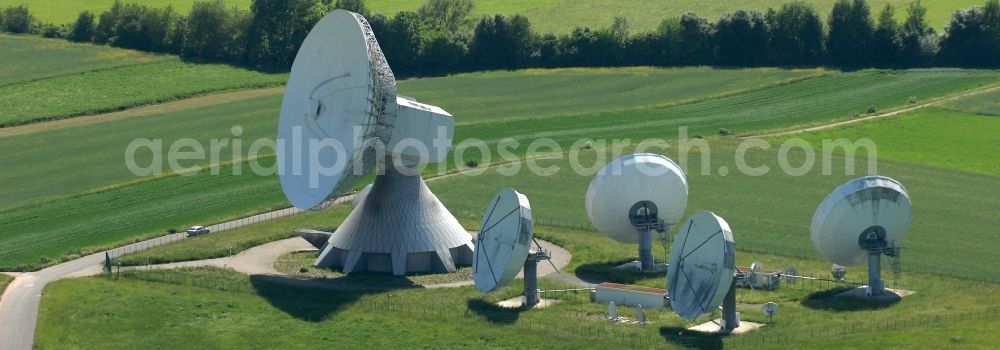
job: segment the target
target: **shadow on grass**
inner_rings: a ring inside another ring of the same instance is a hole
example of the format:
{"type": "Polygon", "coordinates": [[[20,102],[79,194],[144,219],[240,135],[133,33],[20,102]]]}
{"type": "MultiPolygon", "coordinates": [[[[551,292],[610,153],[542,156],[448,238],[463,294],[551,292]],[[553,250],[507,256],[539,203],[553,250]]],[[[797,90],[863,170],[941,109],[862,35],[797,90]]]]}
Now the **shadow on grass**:
{"type": "Polygon", "coordinates": [[[603,282],[609,282],[627,284],[633,284],[639,280],[654,278],[661,278],[665,277],[667,273],[665,269],[661,271],[645,273],[633,270],[615,269],[617,266],[635,261],[635,259],[623,259],[625,260],[591,263],[582,265],[576,269],[576,276],[585,282],[597,284],[603,282]]]}
{"type": "Polygon", "coordinates": [[[811,309],[831,311],[852,311],[873,310],[886,308],[891,306],[898,302],[901,298],[889,291],[886,291],[887,295],[883,297],[876,298],[845,296],[838,297],[837,294],[856,289],[851,287],[839,287],[832,289],[813,293],[808,295],[802,300],[801,305],[811,309]]]}
{"type": "Polygon", "coordinates": [[[505,308],[481,299],[472,299],[467,302],[467,312],[471,312],[484,318],[490,323],[507,325],[515,323],[519,319],[521,312],[526,311],[528,308],[505,308]]]}
{"type": "Polygon", "coordinates": [[[680,327],[660,327],[660,334],[665,340],[675,345],[687,348],[696,349],[721,349],[723,346],[722,335],[715,333],[706,333],[688,330],[680,327]]]}
{"type": "Polygon", "coordinates": [[[271,275],[252,275],[249,280],[255,292],[273,306],[295,318],[310,322],[319,322],[324,321],[344,308],[352,304],[366,294],[382,292],[395,289],[413,288],[418,286],[401,284],[388,286],[375,284],[366,286],[355,283],[345,284],[322,279],[300,279],[271,275]]]}

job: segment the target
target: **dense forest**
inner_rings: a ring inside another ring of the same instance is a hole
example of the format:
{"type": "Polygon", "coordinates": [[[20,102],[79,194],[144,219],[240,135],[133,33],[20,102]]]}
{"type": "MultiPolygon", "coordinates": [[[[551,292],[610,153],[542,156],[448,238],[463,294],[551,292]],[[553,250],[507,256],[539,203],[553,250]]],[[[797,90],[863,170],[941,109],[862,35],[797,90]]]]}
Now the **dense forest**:
{"type": "Polygon", "coordinates": [[[790,2],[764,13],[740,10],[712,21],[690,13],[677,18],[664,19],[656,31],[631,33],[627,19],[617,18],[605,28],[577,28],[568,34],[534,33],[527,17],[498,15],[472,18],[474,4],[468,0],[430,0],[413,12],[400,12],[391,16],[369,13],[362,0],[255,0],[249,10],[228,7],[223,0],[195,2],[189,14],[178,13],[171,8],[155,8],[140,4],[118,2],[101,14],[82,12],[73,24],[60,25],[39,23],[23,5],[0,10],[0,29],[14,33],[27,33],[154,52],[173,53],[194,61],[223,62],[273,71],[288,70],[299,47],[312,25],[332,9],[343,8],[363,14],[369,21],[397,76],[433,75],[476,70],[542,67],[718,65],[732,67],[773,66],[831,66],[844,68],[945,66],[968,67],[1000,67],[1000,0],[988,0],[983,6],[957,11],[942,33],[936,31],[925,21],[926,9],[918,1],[900,10],[888,5],[874,14],[865,0],[838,0],[825,20],[805,2],[790,2]],[[906,11],[905,22],[897,23],[894,11],[906,11]]]}

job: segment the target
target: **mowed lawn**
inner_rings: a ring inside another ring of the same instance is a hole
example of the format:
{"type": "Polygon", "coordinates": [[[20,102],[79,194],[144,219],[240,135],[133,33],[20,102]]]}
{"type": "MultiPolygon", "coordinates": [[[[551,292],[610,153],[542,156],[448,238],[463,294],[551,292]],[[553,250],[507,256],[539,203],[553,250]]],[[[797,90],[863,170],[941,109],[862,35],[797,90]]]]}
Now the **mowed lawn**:
{"type": "MultiPolygon", "coordinates": [[[[691,12],[714,21],[723,14],[742,9],[756,10],[763,13],[769,8],[779,8],[784,1],[751,0],[736,2],[717,0],[697,2],[678,0],[631,0],[626,3],[613,0],[473,0],[476,6],[473,13],[473,18],[500,13],[507,15],[522,14],[530,18],[534,31],[542,33],[568,33],[576,27],[600,28],[609,26],[615,17],[624,17],[628,19],[634,32],[654,30],[664,19],[676,17],[691,12]]],[[[72,23],[81,11],[88,10],[98,14],[113,5],[113,0],[95,0],[85,1],[53,0],[41,2],[31,2],[24,0],[0,0],[0,7],[21,4],[25,4],[43,21],[57,23],[72,23]]],[[[942,31],[955,11],[973,6],[983,6],[985,0],[922,0],[921,4],[928,8],[927,19],[937,30],[942,31]]],[[[400,11],[414,11],[427,0],[366,0],[366,5],[373,12],[391,16],[400,11]]],[[[905,7],[912,1],[906,0],[869,0],[873,19],[886,3],[896,6],[896,18],[901,21],[905,19],[905,7]]],[[[193,0],[146,0],[141,2],[156,7],[171,6],[180,13],[188,14],[193,0]]],[[[834,0],[804,0],[817,10],[824,21],[828,19],[834,0]]],[[[227,0],[229,6],[249,9],[251,0],[227,0]]]]}
{"type": "MultiPolygon", "coordinates": [[[[973,114],[936,108],[928,108],[898,116],[849,125],[828,130],[804,134],[792,135],[775,139],[778,142],[794,138],[804,139],[817,148],[821,148],[825,139],[828,143],[841,138],[854,142],[861,138],[870,139],[876,147],[876,154],[880,158],[944,168],[960,170],[1000,176],[1000,163],[993,161],[1000,152],[1000,117],[973,114]]],[[[868,154],[864,148],[859,148],[859,154],[868,154]]]]}
{"type": "Polygon", "coordinates": [[[66,40],[56,39],[46,39],[31,35],[15,35],[0,33],[0,86],[67,74],[85,72],[116,67],[156,62],[170,59],[170,56],[152,54],[97,45],[72,43],[66,40]]]}
{"type": "MultiPolygon", "coordinates": [[[[494,293],[482,294],[472,286],[428,289],[416,288],[381,291],[334,290],[296,287],[216,268],[123,272],[118,280],[98,277],[60,280],[49,285],[43,294],[35,343],[41,348],[106,347],[198,349],[208,347],[262,347],[303,348],[326,345],[336,347],[434,347],[489,348],[591,347],[595,344],[620,348],[743,347],[827,349],[833,344],[854,347],[891,346],[909,348],[963,346],[985,348],[997,341],[995,311],[991,297],[999,288],[995,285],[913,273],[906,274],[901,285],[919,292],[890,307],[878,310],[829,297],[838,287],[832,283],[798,283],[773,291],[738,289],[737,298],[742,320],[770,324],[740,337],[722,337],[683,332],[685,328],[718,316],[718,311],[690,322],[681,319],[668,309],[645,308],[648,325],[641,327],[609,323],[603,319],[607,305],[590,302],[586,293],[552,293],[545,296],[564,300],[543,310],[503,310],[492,303],[521,294],[520,279],[494,293]],[[781,310],[772,322],[760,312],[760,304],[769,301],[778,302],[781,310]]],[[[557,239],[590,238],[595,245],[589,250],[572,250],[574,261],[601,263],[598,257],[607,252],[621,253],[635,247],[615,243],[595,233],[540,227],[536,228],[557,239]]],[[[796,266],[804,275],[827,275],[828,263],[738,252],[739,263],[761,260],[770,266],[796,266]]],[[[539,287],[546,291],[570,286],[542,278],[539,287]]],[[[635,318],[635,308],[619,307],[622,317],[635,318]]],[[[663,283],[665,278],[658,276],[643,281],[663,283]]]]}

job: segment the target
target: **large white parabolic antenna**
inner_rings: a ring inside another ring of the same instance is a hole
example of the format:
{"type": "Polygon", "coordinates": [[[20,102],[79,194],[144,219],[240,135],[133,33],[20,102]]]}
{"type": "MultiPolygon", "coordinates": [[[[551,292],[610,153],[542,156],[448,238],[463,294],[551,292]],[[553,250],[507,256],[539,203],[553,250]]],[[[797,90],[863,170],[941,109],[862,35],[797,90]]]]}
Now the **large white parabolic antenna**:
{"type": "Polygon", "coordinates": [[[588,189],[585,203],[588,216],[592,223],[599,231],[620,242],[640,244],[640,267],[644,270],[652,269],[655,263],[652,254],[652,230],[663,232],[680,220],[687,206],[688,186],[685,175],[679,166],[667,157],[657,154],[642,153],[627,155],[608,163],[593,179],[588,189]]]}
{"type": "Polygon", "coordinates": [[[912,216],[911,204],[907,190],[900,182],[886,176],[866,176],[849,181],[837,188],[822,201],[813,217],[811,227],[811,239],[814,247],[833,263],[846,266],[862,264],[867,260],[869,264],[869,287],[872,294],[881,294],[883,287],[879,271],[881,254],[893,256],[897,253],[895,242],[900,241],[909,228],[912,216]]]}
{"type": "Polygon", "coordinates": [[[735,267],[735,247],[731,228],[724,219],[708,211],[702,211],[692,215],[681,226],[671,249],[668,271],[668,287],[670,304],[673,310],[684,319],[692,320],[717,308],[732,290],[735,267]]]}
{"type": "Polygon", "coordinates": [[[478,289],[483,292],[489,292],[509,285],[521,269],[529,253],[532,239],[532,222],[530,204],[527,198],[522,194],[510,188],[505,188],[498,193],[485,213],[476,240],[474,256],[472,265],[473,273],[473,278],[478,289]]]}
{"type": "Polygon", "coordinates": [[[367,271],[390,271],[397,275],[421,271],[454,271],[456,262],[470,264],[472,250],[471,237],[431,192],[413,169],[413,165],[441,160],[451,146],[454,118],[442,109],[397,97],[394,77],[366,20],[361,15],[337,9],[321,19],[309,33],[299,50],[292,67],[282,105],[277,144],[278,165],[281,184],[286,196],[295,207],[306,209],[322,207],[351,191],[359,180],[371,174],[379,163],[385,162],[384,173],[377,176],[373,187],[331,237],[315,263],[321,267],[342,267],[344,272],[367,271]]]}

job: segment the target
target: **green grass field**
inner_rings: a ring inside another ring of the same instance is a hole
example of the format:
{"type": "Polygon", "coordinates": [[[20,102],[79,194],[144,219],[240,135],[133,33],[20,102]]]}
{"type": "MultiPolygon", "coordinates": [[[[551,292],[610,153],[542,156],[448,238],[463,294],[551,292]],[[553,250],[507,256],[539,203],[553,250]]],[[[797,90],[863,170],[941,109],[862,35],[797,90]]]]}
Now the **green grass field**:
{"type": "MultiPolygon", "coordinates": [[[[400,81],[400,93],[413,95],[430,103],[442,103],[463,124],[497,120],[501,118],[518,119],[551,117],[567,113],[580,113],[584,110],[614,110],[632,107],[682,103],[779,84],[788,80],[812,76],[813,72],[769,69],[751,70],[716,70],[701,68],[667,69],[624,68],[601,70],[572,70],[475,73],[450,77],[400,81]],[[557,80],[566,85],[563,89],[554,89],[545,79],[557,80]],[[588,102],[588,94],[601,95],[596,100],[607,104],[588,102]],[[496,108],[482,108],[483,103],[492,103],[496,108]]],[[[282,95],[273,95],[258,98],[155,115],[1,138],[0,149],[17,148],[23,151],[0,154],[0,163],[9,164],[11,171],[0,173],[0,181],[10,185],[0,189],[0,210],[48,198],[53,198],[134,180],[134,176],[123,163],[126,146],[136,138],[161,139],[165,152],[175,140],[191,137],[207,147],[211,139],[235,139],[232,128],[238,124],[242,129],[243,155],[248,151],[251,143],[260,138],[274,138],[282,95]],[[78,169],[89,174],[84,178],[66,177],[61,169],[78,169]],[[75,142],[52,142],[52,140],[75,140],[75,142]],[[60,155],[77,154],[73,158],[60,155]],[[47,162],[35,161],[44,158],[47,162]]],[[[233,152],[231,144],[221,151],[218,162],[231,161],[233,152]]],[[[148,164],[153,156],[145,151],[136,154],[137,164],[148,164]]],[[[212,161],[184,162],[183,166],[212,164],[212,161]]]]}
{"type": "MultiPolygon", "coordinates": [[[[112,188],[24,206],[0,212],[3,233],[0,238],[0,271],[33,269],[63,260],[133,241],[139,238],[159,236],[171,228],[180,230],[193,225],[215,223],[286,206],[285,201],[276,177],[263,177],[250,174],[233,175],[230,168],[224,168],[218,176],[205,173],[192,176],[172,176],[116,188],[112,188]]],[[[263,164],[274,163],[272,157],[263,164]]]]}
{"type": "MultiPolygon", "coordinates": [[[[1000,153],[1000,141],[996,138],[1000,133],[1000,118],[934,108],[904,114],[900,116],[850,125],[825,131],[784,137],[775,140],[781,141],[793,138],[805,139],[817,148],[822,147],[823,140],[833,140],[841,138],[854,139],[861,137],[870,138],[877,147],[878,158],[895,160],[943,168],[960,170],[1000,176],[1000,163],[982,161],[1000,153]]],[[[863,148],[861,154],[867,154],[863,148]]]]}
{"type": "MultiPolygon", "coordinates": [[[[232,129],[238,125],[242,130],[241,139],[246,140],[239,157],[245,157],[253,140],[265,137],[274,138],[281,96],[276,95],[254,99],[208,106],[156,115],[128,118],[107,122],[0,138],[0,149],[17,149],[21,151],[0,153],[0,163],[9,165],[9,170],[0,174],[0,181],[9,185],[0,190],[0,210],[128,182],[140,179],[128,169],[124,161],[127,147],[133,140],[141,138],[162,140],[162,153],[166,154],[177,139],[194,138],[210,152],[210,139],[229,140],[236,138],[232,129]],[[66,168],[85,172],[87,176],[67,176],[66,168]],[[43,163],[37,159],[47,159],[43,163]]],[[[179,163],[182,167],[207,166],[214,163],[225,163],[233,160],[233,144],[229,143],[219,152],[216,162],[210,158],[199,161],[183,161],[179,163]]],[[[142,166],[152,165],[153,153],[146,148],[135,153],[136,164],[142,166]]],[[[162,169],[166,172],[171,168],[164,160],[162,169]]],[[[265,148],[264,153],[272,154],[273,150],[265,148]]],[[[245,171],[249,172],[250,168],[244,165],[245,171]]]]}
{"type": "Polygon", "coordinates": [[[46,120],[58,119],[119,110],[137,106],[162,102],[211,92],[266,87],[284,84],[287,79],[287,74],[267,74],[220,64],[197,64],[185,63],[176,58],[161,62],[98,70],[0,86],[0,94],[5,97],[0,103],[0,126],[10,126],[46,120]]]}
{"type": "MultiPolygon", "coordinates": [[[[799,283],[774,291],[737,290],[738,308],[744,321],[768,322],[759,310],[761,302],[772,301],[780,303],[780,312],[771,325],[739,337],[717,337],[682,331],[684,327],[709,319],[708,315],[694,322],[682,321],[669,310],[645,309],[649,326],[614,325],[601,319],[607,306],[589,302],[586,293],[546,294],[565,301],[543,310],[521,311],[503,310],[491,304],[520,293],[520,280],[495,293],[483,294],[470,287],[435,289],[398,289],[380,292],[323,290],[277,284],[273,279],[249,277],[221,269],[203,268],[174,270],[123,272],[120,279],[88,278],[57,281],[45,289],[36,338],[38,348],[105,347],[109,346],[190,348],[255,346],[298,348],[331,345],[338,347],[371,346],[412,347],[536,347],[547,344],[571,347],[607,346],[652,348],[746,346],[769,348],[827,348],[831,346],[930,347],[949,346],[986,347],[998,340],[995,333],[986,331],[998,324],[996,307],[988,307],[999,286],[910,273],[900,283],[918,293],[886,308],[874,310],[864,305],[830,298],[830,292],[839,290],[833,283],[799,283]]],[[[760,260],[773,266],[794,265],[805,275],[825,275],[829,267],[826,263],[739,252],[739,264],[760,260]]],[[[538,227],[549,236],[568,239],[593,233],[538,227]]],[[[626,250],[625,245],[595,240],[590,244],[600,251],[626,250]]],[[[601,262],[591,251],[573,251],[575,260],[601,262]]],[[[556,289],[568,286],[544,279],[539,282],[542,289],[556,289]]],[[[663,283],[663,277],[644,279],[643,284],[663,283]]],[[[634,309],[621,307],[622,316],[633,317],[634,309]]]]}
{"type": "Polygon", "coordinates": [[[994,90],[989,92],[983,93],[944,103],[943,107],[950,109],[971,113],[996,116],[1000,116],[1000,90],[994,90]]]}
{"type": "Polygon", "coordinates": [[[125,266],[132,266],[196,260],[221,257],[237,253],[252,247],[277,240],[295,236],[294,230],[300,228],[322,229],[331,231],[335,230],[337,225],[346,217],[350,210],[349,206],[340,205],[317,211],[298,214],[294,216],[276,219],[262,223],[206,235],[197,236],[172,244],[164,245],[139,252],[128,254],[115,260],[115,264],[121,264],[125,266]]]}
{"type": "MultiPolygon", "coordinates": [[[[122,169],[124,148],[133,137],[164,138],[164,144],[187,135],[203,142],[214,137],[230,138],[233,124],[244,126],[244,136],[272,136],[280,97],[268,96],[259,99],[183,111],[168,116],[127,119],[75,128],[15,136],[0,141],[27,150],[36,149],[40,152],[6,156],[17,171],[8,173],[10,183],[2,193],[22,205],[5,208],[1,216],[32,219],[4,221],[0,228],[6,232],[4,249],[0,251],[0,266],[38,266],[42,256],[54,261],[131,237],[146,236],[171,228],[216,221],[260,208],[286,205],[275,178],[252,176],[246,166],[244,176],[218,177],[203,173],[194,177],[174,177],[119,189],[108,193],[128,193],[135,202],[158,202],[161,189],[193,185],[197,190],[175,190],[166,198],[177,199],[177,209],[161,210],[156,208],[105,206],[106,193],[60,200],[60,193],[69,195],[138,180],[122,169]],[[61,221],[55,230],[41,224],[46,213],[57,213],[61,221]],[[31,206],[34,192],[48,194],[51,204],[31,206]],[[203,208],[190,193],[212,199],[219,207],[203,208]],[[80,181],[61,169],[76,169],[79,173],[98,174],[80,181]],[[53,139],[88,139],[81,144],[52,145],[53,139]],[[91,204],[117,214],[97,219],[91,204]],[[165,218],[140,225],[129,221],[150,216],[165,218]],[[222,203],[241,197],[256,198],[223,208],[222,203]],[[88,155],[78,160],[62,155],[82,153],[88,155]],[[210,184],[231,179],[231,187],[210,184]],[[53,164],[40,164],[34,159],[52,159],[53,164]],[[72,230],[97,230],[83,236],[72,230]],[[187,213],[180,217],[172,216],[179,212],[187,213]]],[[[989,71],[953,70],[914,70],[897,72],[867,71],[837,74],[691,103],[658,109],[643,89],[637,89],[636,99],[647,107],[580,115],[539,114],[537,120],[513,113],[510,122],[489,121],[489,109],[474,110],[473,102],[451,112],[462,118],[487,120],[455,129],[458,140],[475,136],[492,143],[511,136],[525,142],[514,153],[523,155],[529,141],[536,137],[551,137],[565,146],[580,137],[640,139],[646,137],[676,138],[676,127],[687,126],[695,133],[713,134],[722,126],[743,133],[846,118],[873,105],[883,110],[905,105],[911,96],[923,100],[997,81],[998,73],[989,71]]],[[[489,84],[470,84],[466,95],[480,95],[486,100],[495,94],[496,88],[472,88],[489,84]]],[[[694,94],[682,95],[685,100],[725,95],[726,88],[707,89],[703,97],[694,94]]],[[[428,96],[425,102],[449,107],[448,95],[428,96]]],[[[400,84],[401,94],[428,90],[419,86],[410,87],[408,81],[400,84]]],[[[499,76],[525,76],[530,81],[539,71],[503,73],[499,76]]],[[[677,84],[697,84],[698,75],[689,75],[690,79],[678,79],[677,84]]],[[[785,71],[776,71],[775,83],[788,78],[785,71]]],[[[718,71],[741,80],[747,75],[718,71]]],[[[670,105],[672,95],[664,95],[662,103],[670,105]]],[[[518,79],[505,79],[505,84],[518,85],[518,79]]],[[[532,96],[533,90],[523,90],[520,96],[532,96]]],[[[564,105],[555,95],[550,103],[564,105]]],[[[528,111],[527,103],[519,107],[507,107],[528,111]]],[[[565,90],[565,96],[574,96],[574,90],[565,90]]],[[[414,80],[426,87],[430,82],[414,80]]],[[[494,189],[479,196],[491,196],[494,189]]],[[[719,79],[719,86],[730,86],[719,79]]]]}
{"type": "Polygon", "coordinates": [[[5,274],[0,274],[0,295],[1,297],[3,293],[8,284],[13,281],[13,277],[9,276],[5,274]]]}
{"type": "Polygon", "coordinates": [[[772,68],[736,70],[699,67],[665,69],[645,67],[630,68],[568,69],[531,69],[514,72],[502,71],[463,74],[439,78],[406,80],[399,85],[400,92],[430,103],[447,103],[447,110],[454,115],[459,126],[487,122],[497,122],[639,109],[660,108],[673,105],[685,104],[787,84],[835,73],[822,69],[776,69],[772,68]]]}
{"type": "Polygon", "coordinates": [[[0,34],[0,63],[0,86],[50,77],[130,65],[143,64],[166,60],[172,56],[150,54],[132,50],[128,50],[88,44],[79,44],[57,39],[46,39],[35,36],[0,34]]]}
{"type": "MultiPolygon", "coordinates": [[[[41,1],[15,0],[0,0],[0,7],[20,5],[26,5],[39,20],[58,24],[73,23],[81,11],[90,11],[95,14],[95,21],[101,12],[106,11],[114,4],[115,0],[98,0],[76,1],[57,0],[41,1]]],[[[176,11],[185,15],[189,13],[194,0],[135,0],[131,1],[121,1],[125,3],[139,3],[158,8],[170,6],[176,11]]],[[[252,0],[225,0],[226,4],[232,7],[238,7],[242,9],[249,10],[252,0]]]]}
{"type": "MultiPolygon", "coordinates": [[[[690,187],[688,211],[710,210],[725,218],[733,227],[739,249],[821,260],[809,241],[809,224],[816,207],[825,195],[844,182],[868,172],[865,158],[857,158],[854,163],[854,175],[847,175],[843,158],[834,155],[829,175],[824,175],[819,154],[814,169],[801,176],[788,175],[779,168],[777,143],[768,150],[752,149],[746,153],[746,163],[754,168],[765,164],[772,170],[764,176],[746,175],[738,171],[735,154],[739,139],[710,139],[711,156],[706,164],[697,151],[686,161],[678,156],[674,147],[666,153],[686,166],[690,187]]],[[[942,275],[1000,281],[1000,274],[977,269],[978,260],[968,256],[989,256],[995,248],[976,239],[999,224],[991,205],[1000,194],[996,176],[985,175],[881,159],[877,165],[877,173],[898,178],[910,191],[914,206],[914,222],[904,243],[903,262],[905,271],[921,271],[942,275]]],[[[584,207],[585,195],[591,179],[589,175],[578,175],[565,160],[537,160],[537,166],[542,168],[559,167],[559,171],[549,176],[534,175],[523,168],[513,177],[492,169],[479,176],[459,176],[431,183],[430,187],[454,213],[472,217],[481,215],[493,194],[501,187],[514,187],[532,199],[532,214],[541,224],[590,228],[584,207]]],[[[583,166],[593,167],[588,174],[592,174],[612,158],[606,155],[600,160],[598,151],[583,151],[578,154],[583,166]]],[[[804,152],[789,152],[789,163],[797,167],[804,163],[804,152]]],[[[601,247],[605,243],[591,243],[601,247]]]]}
{"type": "MultiPolygon", "coordinates": [[[[587,26],[597,28],[609,26],[616,16],[628,18],[635,32],[653,30],[665,19],[692,12],[715,21],[724,13],[730,13],[738,9],[749,9],[764,12],[771,7],[779,7],[783,2],[756,0],[736,2],[716,1],[693,3],[680,0],[632,0],[623,6],[619,1],[609,0],[475,0],[474,17],[499,13],[508,15],[523,14],[529,18],[535,31],[543,33],[568,33],[576,26],[587,26]]],[[[58,0],[42,2],[29,2],[25,0],[0,0],[0,7],[26,3],[41,21],[60,23],[72,23],[81,11],[86,10],[99,13],[110,8],[113,0],[77,1],[58,0]]],[[[975,0],[922,0],[922,4],[928,8],[927,20],[938,30],[942,30],[956,10],[983,5],[985,1],[975,0]]],[[[365,3],[372,12],[381,13],[391,16],[400,11],[413,11],[426,0],[370,0],[365,3]]],[[[912,1],[906,0],[869,0],[873,19],[885,4],[890,3],[896,6],[896,18],[901,21],[905,19],[905,7],[912,1]]],[[[172,6],[181,13],[188,13],[194,0],[147,0],[139,2],[156,7],[172,6]]],[[[805,0],[815,7],[825,22],[832,8],[833,0],[805,0]]],[[[250,0],[228,0],[227,5],[249,9],[250,0]]]]}

